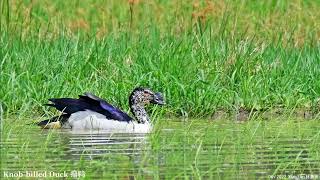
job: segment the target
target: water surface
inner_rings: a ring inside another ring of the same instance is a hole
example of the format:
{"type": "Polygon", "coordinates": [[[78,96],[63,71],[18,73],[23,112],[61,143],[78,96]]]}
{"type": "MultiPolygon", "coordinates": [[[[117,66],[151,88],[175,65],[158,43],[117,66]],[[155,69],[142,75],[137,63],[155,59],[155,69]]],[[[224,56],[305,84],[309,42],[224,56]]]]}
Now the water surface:
{"type": "Polygon", "coordinates": [[[153,134],[111,133],[103,131],[42,130],[37,127],[11,124],[5,125],[2,133],[1,150],[1,177],[20,175],[24,177],[38,177],[42,175],[46,177],[64,177],[68,179],[74,177],[89,179],[93,177],[126,178],[163,179],[184,177],[191,178],[242,178],[266,178],[283,177],[290,178],[307,176],[320,179],[320,144],[319,121],[314,120],[308,121],[281,120],[269,121],[252,121],[239,124],[232,121],[186,120],[162,120],[157,123],[153,134]]]}

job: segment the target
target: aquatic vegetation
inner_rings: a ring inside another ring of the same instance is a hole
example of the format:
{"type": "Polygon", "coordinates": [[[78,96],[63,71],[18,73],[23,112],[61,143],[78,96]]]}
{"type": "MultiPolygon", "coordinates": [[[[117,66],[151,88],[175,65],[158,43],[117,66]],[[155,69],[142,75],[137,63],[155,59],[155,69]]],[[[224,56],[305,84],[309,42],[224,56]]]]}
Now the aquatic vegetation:
{"type": "Polygon", "coordinates": [[[120,133],[112,134],[102,131],[87,131],[79,132],[55,130],[46,130],[40,131],[36,126],[27,126],[19,124],[22,119],[15,121],[7,119],[5,123],[5,136],[2,136],[2,144],[1,155],[2,171],[12,172],[21,171],[29,171],[47,172],[48,177],[50,172],[66,172],[69,178],[74,170],[82,172],[83,178],[104,177],[115,179],[123,178],[154,179],[162,178],[166,179],[179,178],[204,178],[208,179],[225,178],[255,179],[260,178],[264,179],[273,176],[297,176],[305,174],[314,175],[319,175],[320,166],[320,143],[319,122],[315,120],[306,121],[284,120],[274,120],[270,121],[256,120],[238,124],[228,120],[210,121],[202,119],[176,120],[159,119],[153,133],[149,135],[143,134],[120,133]]]}

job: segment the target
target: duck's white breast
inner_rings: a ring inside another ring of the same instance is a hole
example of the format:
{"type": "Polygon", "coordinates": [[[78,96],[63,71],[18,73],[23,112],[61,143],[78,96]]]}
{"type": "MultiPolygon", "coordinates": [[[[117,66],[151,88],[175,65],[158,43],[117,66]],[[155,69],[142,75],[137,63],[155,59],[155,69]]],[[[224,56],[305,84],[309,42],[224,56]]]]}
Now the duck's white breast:
{"type": "Polygon", "coordinates": [[[107,118],[103,115],[93,111],[88,110],[84,111],[80,111],[71,115],[68,120],[68,124],[70,125],[72,129],[77,130],[91,129],[100,130],[109,130],[113,132],[123,132],[142,133],[147,133],[151,131],[152,130],[152,126],[149,122],[142,124],[131,121],[130,122],[120,121],[109,119],[105,119],[107,118]]]}

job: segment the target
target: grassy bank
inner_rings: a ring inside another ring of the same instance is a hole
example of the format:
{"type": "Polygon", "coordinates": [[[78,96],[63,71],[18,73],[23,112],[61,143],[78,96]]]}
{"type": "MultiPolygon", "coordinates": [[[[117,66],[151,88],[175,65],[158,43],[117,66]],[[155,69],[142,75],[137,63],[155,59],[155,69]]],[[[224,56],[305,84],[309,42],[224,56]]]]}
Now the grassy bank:
{"type": "Polygon", "coordinates": [[[135,86],[146,86],[164,93],[169,105],[163,109],[162,114],[178,115],[186,115],[194,117],[209,117],[219,110],[228,111],[259,109],[263,110],[276,108],[287,109],[307,109],[315,112],[319,112],[320,74],[320,23],[316,20],[320,18],[319,8],[320,4],[316,1],[267,1],[263,2],[223,1],[202,2],[180,1],[162,1],[158,2],[136,1],[83,1],[75,3],[56,0],[57,1],[1,1],[0,78],[0,97],[6,116],[13,113],[25,116],[38,115],[46,110],[42,106],[49,97],[76,96],[86,91],[90,91],[109,100],[109,101],[128,111],[127,96],[135,86]]]}

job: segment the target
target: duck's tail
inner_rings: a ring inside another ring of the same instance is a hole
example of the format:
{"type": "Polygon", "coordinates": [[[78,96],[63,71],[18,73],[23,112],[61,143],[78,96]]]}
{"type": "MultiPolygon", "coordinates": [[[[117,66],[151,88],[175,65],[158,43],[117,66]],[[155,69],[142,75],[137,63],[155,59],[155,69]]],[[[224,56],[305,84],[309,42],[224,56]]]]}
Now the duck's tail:
{"type": "Polygon", "coordinates": [[[70,116],[70,114],[61,114],[63,115],[53,117],[49,119],[45,120],[35,123],[37,125],[45,129],[54,129],[61,128],[67,121],[70,116]]]}

